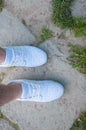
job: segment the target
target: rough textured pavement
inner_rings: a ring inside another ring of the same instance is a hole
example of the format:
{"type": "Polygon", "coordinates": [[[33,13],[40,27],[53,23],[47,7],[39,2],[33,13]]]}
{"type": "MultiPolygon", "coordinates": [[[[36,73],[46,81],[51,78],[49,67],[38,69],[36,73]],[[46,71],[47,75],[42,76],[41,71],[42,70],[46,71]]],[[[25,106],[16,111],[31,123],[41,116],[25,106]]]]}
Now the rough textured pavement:
{"type": "MultiPolygon", "coordinates": [[[[38,79],[36,80],[43,79],[50,79],[55,80],[60,82],[64,85],[65,89],[65,92],[62,98],[58,100],[56,100],[50,103],[42,103],[24,102],[14,101],[0,108],[2,114],[3,113],[10,120],[6,120],[4,120],[0,119],[0,130],[14,130],[12,123],[8,122],[11,121],[19,126],[20,127],[15,129],[18,130],[69,130],[73,123],[80,113],[82,111],[86,110],[86,78],[76,70],[72,68],[70,64],[66,59],[70,54],[69,48],[67,45],[68,42],[72,42],[74,44],[78,44],[82,46],[86,45],[86,43],[85,39],[81,38],[74,38],[73,34],[68,30],[62,30],[59,28],[54,26],[50,21],[51,7],[50,0],[45,0],[47,1],[41,0],[28,0],[23,0],[25,1],[19,0],[5,0],[5,8],[7,8],[7,10],[3,10],[3,11],[0,15],[0,19],[2,19],[2,14],[5,20],[11,18],[7,18],[8,14],[12,16],[12,21],[9,23],[13,23],[13,26],[8,25],[4,27],[4,19],[3,22],[3,27],[4,28],[0,30],[0,33],[1,34],[3,34],[3,38],[0,36],[0,45],[18,45],[31,44],[35,42],[37,42],[38,37],[40,33],[41,29],[44,25],[48,26],[49,28],[53,30],[55,36],[49,40],[48,40],[43,43],[37,45],[48,53],[48,60],[47,64],[44,65],[36,68],[32,68],[18,67],[4,68],[0,69],[0,80],[2,83],[6,83],[10,80],[15,79],[38,79]],[[22,19],[26,21],[25,22],[27,26],[26,27],[17,20],[19,19],[22,23],[22,19]],[[34,33],[37,39],[31,34],[34,33]],[[29,27],[32,32],[30,34],[29,27]],[[17,37],[15,32],[17,29],[17,37]],[[4,29],[5,35],[4,37],[4,35],[3,31],[4,29]],[[58,40],[58,36],[59,34],[60,38],[58,40]],[[8,28],[6,27],[10,27],[10,31],[8,28]],[[9,13],[11,12],[12,14],[9,13]],[[2,126],[4,125],[5,127],[2,126]]],[[[1,29],[1,24],[0,27],[1,29]]]]}
{"type": "Polygon", "coordinates": [[[19,20],[14,17],[13,16],[10,12],[5,9],[3,9],[3,10],[0,14],[0,45],[17,45],[30,44],[34,42],[35,42],[35,38],[31,33],[19,20]]]}

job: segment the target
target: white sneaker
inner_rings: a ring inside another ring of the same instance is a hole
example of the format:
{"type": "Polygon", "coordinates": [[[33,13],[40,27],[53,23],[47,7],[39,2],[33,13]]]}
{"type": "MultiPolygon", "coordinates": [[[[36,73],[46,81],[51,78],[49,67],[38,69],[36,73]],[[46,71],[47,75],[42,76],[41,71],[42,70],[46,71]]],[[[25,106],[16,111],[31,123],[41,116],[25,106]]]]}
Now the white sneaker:
{"type": "Polygon", "coordinates": [[[33,80],[15,80],[11,82],[13,82],[20,83],[22,86],[22,95],[20,99],[17,100],[24,101],[28,101],[43,102],[49,102],[59,98],[63,95],[64,89],[64,88],[60,83],[50,80],[37,81],[33,80]]]}
{"type": "Polygon", "coordinates": [[[8,47],[3,47],[4,50],[5,48],[6,53],[6,57],[4,62],[0,64],[0,67],[4,67],[17,66],[33,67],[39,66],[45,64],[47,61],[47,54],[42,50],[36,47],[30,46],[10,46],[8,47]]]}

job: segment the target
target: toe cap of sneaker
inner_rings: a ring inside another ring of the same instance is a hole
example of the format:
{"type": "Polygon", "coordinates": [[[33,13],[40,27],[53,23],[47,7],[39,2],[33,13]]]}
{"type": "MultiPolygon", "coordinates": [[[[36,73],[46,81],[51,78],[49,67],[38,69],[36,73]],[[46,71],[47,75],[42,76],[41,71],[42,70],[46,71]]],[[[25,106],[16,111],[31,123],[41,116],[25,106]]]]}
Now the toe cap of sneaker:
{"type": "Polygon", "coordinates": [[[46,52],[36,47],[30,47],[30,51],[28,52],[30,52],[29,61],[29,66],[34,67],[42,65],[46,63],[47,61],[47,56],[46,52]]]}
{"type": "Polygon", "coordinates": [[[44,103],[45,101],[48,102],[55,100],[59,98],[63,95],[64,91],[64,89],[63,85],[60,84],[60,83],[52,81],[46,81],[47,86],[46,89],[47,87],[46,92],[43,93],[46,93],[44,98],[43,101],[44,103]]]}

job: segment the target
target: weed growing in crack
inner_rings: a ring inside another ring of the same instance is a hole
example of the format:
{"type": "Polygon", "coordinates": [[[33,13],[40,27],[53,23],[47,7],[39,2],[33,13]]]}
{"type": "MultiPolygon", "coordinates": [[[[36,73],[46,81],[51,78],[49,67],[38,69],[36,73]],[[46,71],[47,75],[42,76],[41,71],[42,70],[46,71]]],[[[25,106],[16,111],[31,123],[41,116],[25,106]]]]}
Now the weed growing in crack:
{"type": "Polygon", "coordinates": [[[86,130],[86,112],[82,113],[81,114],[75,121],[73,125],[70,129],[71,130],[86,130]]]}
{"type": "Polygon", "coordinates": [[[72,3],[76,0],[53,0],[52,3],[52,19],[53,23],[61,27],[62,28],[69,28],[74,31],[76,37],[82,37],[80,36],[86,37],[86,18],[82,17],[81,18],[73,17],[71,11],[71,7],[72,3]]]}
{"type": "Polygon", "coordinates": [[[66,59],[68,60],[73,64],[71,65],[82,73],[86,75],[86,47],[82,48],[75,45],[72,45],[70,42],[68,46],[70,47],[70,48],[72,52],[72,55],[66,59]]]}
{"type": "Polygon", "coordinates": [[[3,7],[3,0],[0,0],[0,13],[2,11],[3,7]]]}
{"type": "Polygon", "coordinates": [[[41,33],[40,38],[42,42],[52,37],[53,35],[52,31],[46,27],[43,27],[41,31],[41,33]]]}

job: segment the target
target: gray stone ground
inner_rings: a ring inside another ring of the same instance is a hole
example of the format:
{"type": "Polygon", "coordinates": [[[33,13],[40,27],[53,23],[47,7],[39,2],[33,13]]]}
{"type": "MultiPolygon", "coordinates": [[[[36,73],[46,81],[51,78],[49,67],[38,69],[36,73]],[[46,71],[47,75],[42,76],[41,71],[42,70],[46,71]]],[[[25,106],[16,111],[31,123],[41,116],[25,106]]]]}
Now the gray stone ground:
{"type": "Polygon", "coordinates": [[[13,16],[12,14],[5,9],[3,9],[3,10],[0,14],[0,45],[17,45],[30,44],[34,42],[35,42],[36,39],[35,38],[30,32],[19,20],[14,17],[13,16]]]}
{"type": "Polygon", "coordinates": [[[72,14],[75,16],[81,17],[83,17],[81,16],[86,17],[86,0],[77,0],[74,2],[73,11],[72,9],[72,14]]]}
{"type": "MultiPolygon", "coordinates": [[[[68,42],[72,42],[74,44],[78,44],[82,46],[86,45],[86,40],[83,38],[74,38],[73,34],[69,31],[71,30],[65,30],[67,29],[62,30],[58,27],[54,26],[51,21],[51,0],[23,0],[4,0],[5,2],[5,8],[6,8],[0,15],[0,44],[1,46],[12,45],[23,45],[27,44],[28,45],[30,44],[39,46],[41,48],[47,52],[48,56],[48,60],[47,64],[44,65],[36,68],[15,67],[7,68],[1,68],[0,71],[0,82],[5,83],[6,83],[10,80],[15,79],[41,79],[50,79],[55,80],[60,82],[64,85],[65,89],[65,92],[62,98],[49,103],[44,103],[24,102],[14,101],[0,108],[1,112],[6,116],[13,122],[18,124],[20,130],[69,130],[73,123],[80,113],[82,111],[86,110],[86,78],[76,70],[72,68],[70,64],[66,59],[70,54],[69,48],[67,45],[68,42]],[[39,37],[41,30],[41,28],[45,25],[50,28],[53,32],[54,33],[54,37],[50,39],[43,43],[36,43],[39,42],[39,37]],[[23,21],[26,25],[26,28],[21,22],[23,21]],[[36,38],[32,35],[33,33],[36,37],[36,38]]],[[[4,120],[0,119],[0,130],[13,130],[12,126],[9,125],[9,121],[4,120]]],[[[86,2],[86,1],[82,2],[78,0],[78,4],[81,3],[80,8],[84,6],[86,2]]],[[[86,14],[85,10],[82,10],[82,15],[86,14]]],[[[73,11],[78,9],[74,7],[73,7],[73,11]]]]}
{"type": "Polygon", "coordinates": [[[4,120],[0,119],[0,130],[16,130],[12,128],[9,124],[7,124],[9,123],[4,120]],[[4,128],[3,129],[3,127],[4,127],[4,128]]]}

